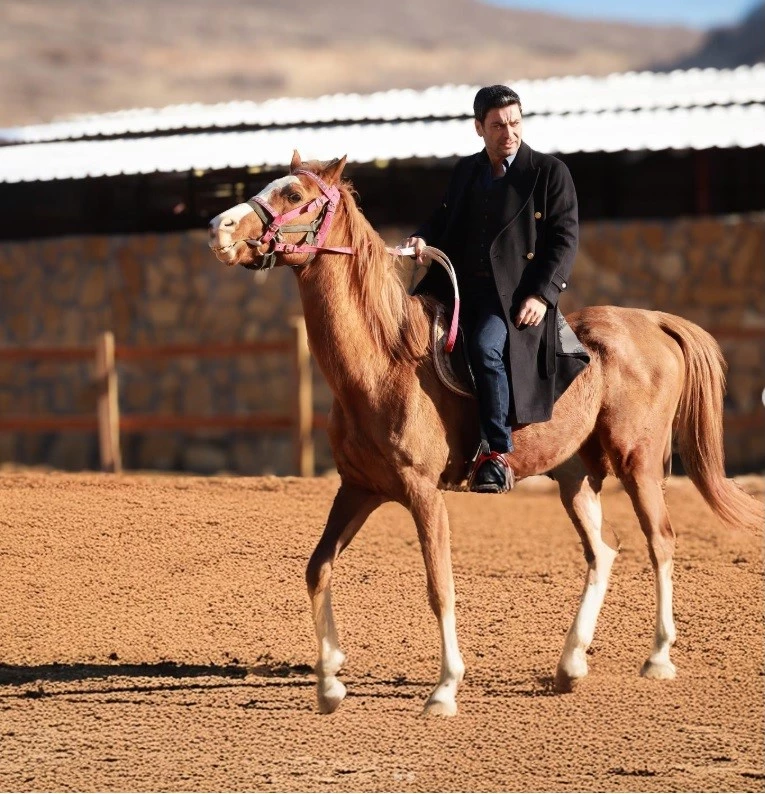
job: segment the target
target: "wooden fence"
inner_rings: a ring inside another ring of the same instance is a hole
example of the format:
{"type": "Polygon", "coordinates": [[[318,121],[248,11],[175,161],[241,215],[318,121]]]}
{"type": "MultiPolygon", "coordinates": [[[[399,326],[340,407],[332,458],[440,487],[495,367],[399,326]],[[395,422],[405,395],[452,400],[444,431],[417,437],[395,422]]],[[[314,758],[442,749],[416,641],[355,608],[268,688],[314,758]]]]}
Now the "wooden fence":
{"type": "Polygon", "coordinates": [[[0,417],[0,432],[45,432],[65,430],[98,430],[101,468],[109,472],[121,472],[120,432],[128,433],[149,430],[235,429],[280,431],[292,431],[295,471],[301,476],[314,476],[314,462],[313,429],[326,427],[324,417],[314,417],[310,359],[304,319],[293,318],[291,338],[267,341],[139,346],[115,345],[114,335],[109,331],[100,334],[94,348],[71,347],[0,348],[0,361],[27,361],[32,360],[64,362],[94,360],[97,391],[97,415],[16,415],[0,417]],[[124,362],[183,356],[218,358],[237,355],[258,355],[268,353],[290,355],[293,363],[294,397],[289,410],[283,413],[260,412],[248,414],[214,415],[120,414],[117,368],[117,361],[124,362]]]}
{"type": "MultiPolygon", "coordinates": [[[[0,348],[0,361],[54,360],[59,362],[95,360],[98,398],[96,415],[45,415],[0,417],[0,432],[49,432],[65,430],[98,430],[102,470],[113,472],[121,472],[120,432],[128,433],[149,430],[235,429],[278,431],[292,431],[295,471],[301,476],[313,476],[314,470],[313,428],[326,428],[326,417],[313,415],[313,404],[310,359],[304,318],[293,318],[291,338],[271,341],[135,346],[116,345],[112,332],[105,332],[98,337],[95,349],[79,347],[0,348]],[[294,397],[289,412],[223,415],[120,414],[116,362],[184,356],[217,358],[236,355],[257,355],[267,353],[279,353],[292,356],[295,387],[294,397]]],[[[765,410],[761,404],[752,414],[725,416],[725,428],[734,432],[759,432],[765,424],[765,410]]],[[[718,340],[762,341],[762,329],[718,327],[709,330],[718,340]]]]}

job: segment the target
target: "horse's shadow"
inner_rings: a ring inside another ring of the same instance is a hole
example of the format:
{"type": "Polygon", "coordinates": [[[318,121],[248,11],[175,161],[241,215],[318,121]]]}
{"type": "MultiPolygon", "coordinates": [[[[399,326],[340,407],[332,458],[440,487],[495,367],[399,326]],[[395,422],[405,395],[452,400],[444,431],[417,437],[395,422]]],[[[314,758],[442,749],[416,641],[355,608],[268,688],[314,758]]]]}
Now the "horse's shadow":
{"type": "MultiPolygon", "coordinates": [[[[179,691],[202,692],[229,688],[296,687],[314,687],[315,683],[312,666],[274,661],[267,655],[253,665],[234,664],[214,665],[183,664],[171,661],[132,664],[124,663],[51,663],[39,665],[16,665],[0,664],[0,701],[11,699],[33,699],[96,695],[129,695],[179,691]],[[71,686],[45,688],[46,684],[75,684],[71,686]],[[103,686],[93,685],[91,681],[102,681],[103,686]]],[[[360,697],[416,698],[411,689],[427,688],[427,682],[411,680],[402,676],[391,679],[378,679],[363,675],[353,682],[353,691],[348,695],[360,697]],[[390,691],[378,691],[379,685],[389,685],[390,691]]],[[[542,697],[558,695],[552,677],[539,676],[533,681],[525,680],[509,681],[503,686],[480,681],[475,683],[488,697],[542,697]]],[[[259,697],[244,706],[251,707],[261,702],[259,697]]]]}
{"type": "Polygon", "coordinates": [[[313,685],[313,681],[305,679],[313,672],[309,665],[292,665],[282,662],[265,662],[252,665],[231,664],[219,665],[197,665],[164,661],[156,663],[122,664],[54,663],[38,665],[14,665],[0,664],[0,698],[42,698],[62,695],[131,692],[144,692],[224,688],[239,685],[237,681],[260,685],[265,684],[299,686],[313,685]],[[102,687],[89,687],[81,689],[45,689],[45,683],[85,683],[92,680],[101,680],[107,683],[102,687]],[[150,683],[125,684],[123,679],[149,679],[150,683]],[[195,684],[187,679],[199,679],[195,684]],[[168,679],[179,682],[169,684],[168,679]],[[256,678],[266,679],[257,683],[256,678]],[[124,683],[117,683],[120,678],[124,683]]]}

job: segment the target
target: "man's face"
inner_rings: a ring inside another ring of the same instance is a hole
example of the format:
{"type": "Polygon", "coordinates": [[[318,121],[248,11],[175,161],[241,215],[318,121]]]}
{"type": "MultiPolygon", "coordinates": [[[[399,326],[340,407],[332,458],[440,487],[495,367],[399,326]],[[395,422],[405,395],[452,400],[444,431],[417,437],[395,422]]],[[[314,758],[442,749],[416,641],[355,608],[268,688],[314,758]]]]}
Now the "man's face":
{"type": "Polygon", "coordinates": [[[517,153],[522,139],[522,117],[518,104],[514,104],[501,108],[492,108],[487,114],[483,123],[475,119],[475,125],[478,135],[483,138],[490,160],[497,162],[517,153]]]}

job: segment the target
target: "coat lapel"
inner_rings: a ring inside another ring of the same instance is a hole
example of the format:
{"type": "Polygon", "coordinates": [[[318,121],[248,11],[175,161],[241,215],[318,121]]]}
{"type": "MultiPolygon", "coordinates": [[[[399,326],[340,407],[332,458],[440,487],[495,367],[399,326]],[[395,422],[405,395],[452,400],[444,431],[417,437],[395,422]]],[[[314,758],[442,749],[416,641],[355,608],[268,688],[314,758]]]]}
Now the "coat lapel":
{"type": "Polygon", "coordinates": [[[532,195],[539,172],[538,167],[534,167],[531,148],[523,141],[508,173],[509,189],[507,190],[505,203],[502,214],[502,229],[513,223],[532,195]]]}

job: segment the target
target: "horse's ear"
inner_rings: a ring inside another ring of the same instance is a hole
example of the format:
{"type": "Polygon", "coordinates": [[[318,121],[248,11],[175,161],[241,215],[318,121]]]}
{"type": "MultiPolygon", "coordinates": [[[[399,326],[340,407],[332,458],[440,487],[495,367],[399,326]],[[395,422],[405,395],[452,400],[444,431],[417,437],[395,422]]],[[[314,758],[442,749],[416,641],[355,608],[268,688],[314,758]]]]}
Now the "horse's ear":
{"type": "Polygon", "coordinates": [[[344,155],[342,158],[331,161],[326,167],[324,171],[324,178],[326,182],[331,183],[339,181],[347,161],[347,155],[344,155]]]}
{"type": "Polygon", "coordinates": [[[296,149],[293,150],[293,154],[290,166],[290,172],[294,171],[301,167],[302,163],[301,157],[296,149]]]}

